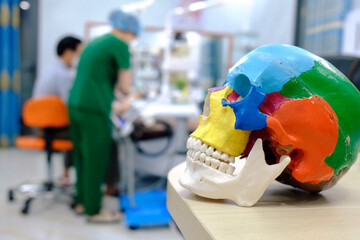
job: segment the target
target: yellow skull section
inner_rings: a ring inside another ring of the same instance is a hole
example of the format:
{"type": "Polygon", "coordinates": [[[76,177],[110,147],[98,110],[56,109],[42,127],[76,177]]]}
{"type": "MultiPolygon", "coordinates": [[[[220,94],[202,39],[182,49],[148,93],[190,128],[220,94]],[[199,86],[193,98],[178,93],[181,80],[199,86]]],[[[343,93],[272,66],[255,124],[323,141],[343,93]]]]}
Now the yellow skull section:
{"type": "Polygon", "coordinates": [[[244,151],[249,139],[250,131],[235,130],[235,115],[232,108],[228,106],[224,107],[222,105],[221,100],[229,95],[234,90],[227,86],[223,89],[215,92],[209,92],[205,102],[203,115],[200,116],[199,126],[190,136],[200,139],[203,142],[221,151],[233,156],[239,156],[244,151]]]}

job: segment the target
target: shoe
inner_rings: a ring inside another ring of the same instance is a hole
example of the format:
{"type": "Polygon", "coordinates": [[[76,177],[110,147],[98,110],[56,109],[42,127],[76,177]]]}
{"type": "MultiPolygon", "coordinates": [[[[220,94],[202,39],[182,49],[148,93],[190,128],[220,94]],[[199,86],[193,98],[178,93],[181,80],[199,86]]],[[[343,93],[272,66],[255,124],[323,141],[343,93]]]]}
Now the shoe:
{"type": "Polygon", "coordinates": [[[98,214],[90,216],[87,217],[87,221],[91,223],[112,223],[119,222],[122,218],[122,214],[121,214],[118,212],[112,212],[108,210],[102,209],[98,214]]]}

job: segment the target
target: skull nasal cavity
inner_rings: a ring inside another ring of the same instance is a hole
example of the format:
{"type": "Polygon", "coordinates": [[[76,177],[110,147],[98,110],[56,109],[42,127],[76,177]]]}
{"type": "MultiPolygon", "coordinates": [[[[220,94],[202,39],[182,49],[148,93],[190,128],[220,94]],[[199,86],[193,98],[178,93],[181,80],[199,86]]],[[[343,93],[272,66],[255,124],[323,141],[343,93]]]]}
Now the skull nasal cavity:
{"type": "Polygon", "coordinates": [[[233,91],[227,96],[226,100],[227,98],[227,101],[232,103],[237,101],[240,95],[234,91],[233,91]]]}

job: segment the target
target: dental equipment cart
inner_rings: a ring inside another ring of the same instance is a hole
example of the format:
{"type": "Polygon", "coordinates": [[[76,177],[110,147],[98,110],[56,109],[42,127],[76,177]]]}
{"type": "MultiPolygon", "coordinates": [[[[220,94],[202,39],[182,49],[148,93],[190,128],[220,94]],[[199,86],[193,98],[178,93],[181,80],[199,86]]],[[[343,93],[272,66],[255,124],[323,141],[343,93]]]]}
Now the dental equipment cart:
{"type": "MultiPolygon", "coordinates": [[[[186,141],[188,136],[187,130],[187,118],[198,116],[200,110],[193,104],[179,105],[152,103],[146,103],[142,101],[138,101],[134,103],[134,108],[123,116],[125,120],[112,115],[112,120],[115,126],[115,131],[113,131],[113,138],[117,141],[119,153],[120,173],[120,183],[119,187],[120,193],[120,207],[125,213],[125,222],[129,228],[134,229],[146,226],[164,226],[169,224],[172,219],[166,207],[166,191],[162,189],[154,189],[142,191],[135,191],[135,172],[138,170],[143,172],[146,171],[150,174],[166,176],[168,171],[180,162],[173,161],[178,153],[184,154],[186,141]],[[158,157],[145,159],[140,156],[130,135],[133,130],[133,124],[138,117],[146,118],[165,117],[175,118],[176,122],[176,127],[171,138],[168,139],[168,143],[158,157]],[[154,161],[161,161],[161,156],[165,157],[165,161],[171,161],[171,164],[164,164],[160,174],[152,171],[154,163],[154,161]],[[140,163],[134,160],[143,159],[140,163]]],[[[182,161],[185,157],[178,158],[182,161]]]]}

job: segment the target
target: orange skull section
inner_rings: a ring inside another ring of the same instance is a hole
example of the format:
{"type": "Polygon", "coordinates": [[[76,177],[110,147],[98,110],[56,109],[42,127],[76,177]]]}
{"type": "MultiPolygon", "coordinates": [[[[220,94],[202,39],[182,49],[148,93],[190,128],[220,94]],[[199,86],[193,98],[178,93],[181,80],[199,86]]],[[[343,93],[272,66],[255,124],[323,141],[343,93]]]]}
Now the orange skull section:
{"type": "Polygon", "coordinates": [[[284,146],[291,145],[293,150],[290,154],[291,162],[288,166],[292,171],[292,176],[298,181],[303,183],[308,182],[312,184],[316,184],[322,181],[328,180],[334,175],[334,169],[328,166],[325,161],[326,157],[332,154],[336,146],[338,139],[338,120],[336,114],[328,103],[319,96],[315,95],[307,99],[296,99],[289,101],[283,103],[272,115],[267,117],[267,125],[271,137],[270,140],[273,146],[280,144],[284,146]]]}

